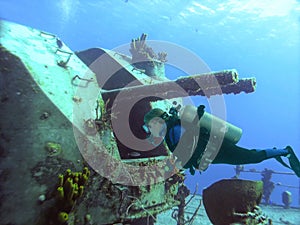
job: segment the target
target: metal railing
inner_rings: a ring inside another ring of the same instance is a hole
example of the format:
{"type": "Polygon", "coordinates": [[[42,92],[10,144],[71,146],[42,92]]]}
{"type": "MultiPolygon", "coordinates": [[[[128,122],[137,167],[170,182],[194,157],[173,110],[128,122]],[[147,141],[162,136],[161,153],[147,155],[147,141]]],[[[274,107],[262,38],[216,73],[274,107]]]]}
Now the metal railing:
{"type": "Polygon", "coordinates": [[[243,165],[238,165],[234,168],[235,172],[235,176],[232,178],[239,178],[240,174],[243,173],[252,173],[261,174],[262,176],[261,180],[263,181],[264,187],[264,192],[263,199],[264,197],[266,203],[268,204],[268,200],[275,187],[275,186],[279,186],[294,189],[298,189],[298,205],[300,208],[300,178],[299,180],[299,184],[298,186],[290,185],[279,182],[275,183],[271,181],[272,177],[273,174],[282,175],[295,175],[295,173],[291,172],[283,172],[271,170],[265,168],[264,170],[257,170],[253,168],[249,169],[245,169],[243,165]]]}

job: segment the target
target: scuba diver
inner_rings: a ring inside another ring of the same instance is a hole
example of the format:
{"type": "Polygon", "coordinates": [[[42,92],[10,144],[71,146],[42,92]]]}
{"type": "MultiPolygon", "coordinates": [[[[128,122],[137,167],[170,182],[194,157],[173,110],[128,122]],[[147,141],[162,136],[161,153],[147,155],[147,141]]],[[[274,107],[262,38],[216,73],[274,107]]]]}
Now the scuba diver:
{"type": "MultiPolygon", "coordinates": [[[[200,163],[205,154],[210,136],[210,130],[200,125],[195,126],[204,114],[208,114],[204,110],[205,106],[201,104],[198,108],[194,107],[196,111],[198,121],[194,120],[189,124],[185,124],[181,117],[179,117],[179,111],[172,107],[168,113],[159,108],[155,108],[149,111],[144,117],[144,125],[143,127],[148,136],[149,142],[155,146],[159,145],[164,141],[176,159],[176,166],[182,169],[188,169],[193,176],[195,173],[195,169],[202,171],[200,163]],[[178,148],[179,145],[182,146],[178,148]]],[[[284,166],[294,171],[297,176],[300,177],[300,163],[292,148],[288,146],[282,149],[273,148],[269,149],[248,149],[237,146],[235,142],[225,137],[220,143],[218,150],[215,155],[215,157],[208,162],[214,164],[230,164],[234,165],[253,164],[259,163],[270,158],[274,158],[284,166]],[[281,157],[285,157],[289,160],[289,165],[283,161],[281,157]]],[[[204,170],[209,166],[207,165],[204,170]]]]}

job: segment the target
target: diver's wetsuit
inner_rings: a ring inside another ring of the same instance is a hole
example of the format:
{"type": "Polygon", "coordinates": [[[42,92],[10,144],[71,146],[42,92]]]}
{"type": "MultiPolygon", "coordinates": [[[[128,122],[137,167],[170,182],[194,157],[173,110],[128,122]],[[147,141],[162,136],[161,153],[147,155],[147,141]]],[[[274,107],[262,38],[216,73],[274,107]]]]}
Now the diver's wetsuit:
{"type": "MultiPolygon", "coordinates": [[[[199,159],[201,159],[203,151],[204,151],[208,142],[209,136],[209,132],[204,128],[200,128],[200,131],[197,137],[198,141],[195,150],[190,157],[186,158],[189,152],[192,147],[191,140],[191,136],[196,135],[192,133],[189,133],[194,131],[185,130],[181,125],[181,121],[174,115],[169,117],[166,121],[167,125],[167,131],[166,135],[165,140],[169,148],[180,161],[186,162],[182,167],[186,169],[190,169],[191,174],[195,174],[195,168],[199,168],[199,159]],[[187,140],[185,144],[181,145],[181,149],[178,150],[178,144],[180,139],[187,137],[187,140]],[[181,160],[181,158],[185,158],[189,160],[181,160]]],[[[278,161],[278,157],[283,156],[287,156],[290,152],[286,149],[266,149],[264,150],[248,149],[240,147],[224,139],[217,155],[212,162],[214,164],[227,164],[238,165],[247,164],[258,163],[270,158],[276,158],[278,161]]],[[[203,114],[204,110],[204,106],[199,106],[198,111],[199,119],[203,114]]],[[[299,170],[295,173],[299,176],[299,170]]]]}
{"type": "MultiPolygon", "coordinates": [[[[268,158],[265,151],[257,150],[254,149],[252,150],[240,147],[225,140],[224,140],[218,153],[212,163],[215,164],[222,164],[220,163],[227,164],[238,165],[245,164],[258,163],[268,158]]],[[[192,174],[194,169],[199,167],[198,161],[201,157],[202,154],[205,149],[208,142],[207,136],[202,134],[204,133],[200,133],[198,140],[197,146],[192,156],[188,161],[183,167],[187,169],[188,167],[192,174]]],[[[172,127],[167,131],[166,138],[166,142],[169,148],[172,152],[176,149],[177,143],[171,141],[172,136],[174,131],[172,127]]],[[[182,150],[188,151],[188,149],[186,148],[182,150]]],[[[180,159],[181,156],[175,155],[180,159]]],[[[184,133],[182,137],[183,139],[185,134],[184,133]]]]}

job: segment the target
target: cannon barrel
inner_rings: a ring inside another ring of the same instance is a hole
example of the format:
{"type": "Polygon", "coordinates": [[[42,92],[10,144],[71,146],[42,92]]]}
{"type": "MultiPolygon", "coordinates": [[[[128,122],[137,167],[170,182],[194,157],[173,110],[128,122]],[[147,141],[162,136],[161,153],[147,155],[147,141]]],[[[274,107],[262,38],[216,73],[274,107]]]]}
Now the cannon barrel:
{"type": "Polygon", "coordinates": [[[164,81],[154,84],[133,86],[116,89],[108,90],[103,90],[102,88],[101,94],[106,97],[115,96],[119,94],[118,98],[124,100],[130,100],[133,96],[141,98],[145,97],[158,96],[161,98],[168,99],[180,97],[193,96],[197,95],[210,97],[214,95],[229,94],[231,93],[236,94],[243,92],[248,93],[254,92],[256,84],[255,78],[238,79],[238,74],[236,70],[225,70],[221,71],[194,75],[192,76],[180,77],[174,81],[164,81]]]}

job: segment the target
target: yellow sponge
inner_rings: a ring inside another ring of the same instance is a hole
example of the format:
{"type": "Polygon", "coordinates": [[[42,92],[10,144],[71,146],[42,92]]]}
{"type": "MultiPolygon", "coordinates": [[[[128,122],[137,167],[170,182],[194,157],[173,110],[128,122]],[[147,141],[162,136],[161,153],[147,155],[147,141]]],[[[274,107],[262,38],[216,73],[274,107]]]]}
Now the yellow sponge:
{"type": "Polygon", "coordinates": [[[66,223],[64,222],[68,221],[69,217],[68,219],[68,213],[64,212],[60,212],[58,215],[58,221],[62,223],[66,223]]]}

